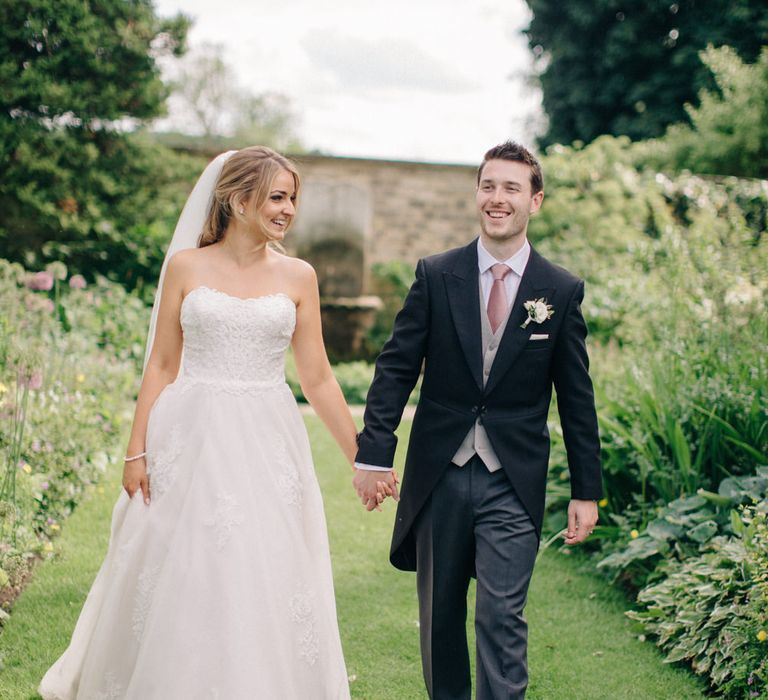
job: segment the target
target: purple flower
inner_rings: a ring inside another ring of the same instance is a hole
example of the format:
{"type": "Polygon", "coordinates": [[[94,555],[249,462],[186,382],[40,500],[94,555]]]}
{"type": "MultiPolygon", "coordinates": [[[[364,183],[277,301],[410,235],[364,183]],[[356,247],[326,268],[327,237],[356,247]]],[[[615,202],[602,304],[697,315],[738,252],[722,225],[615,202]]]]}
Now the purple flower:
{"type": "Polygon", "coordinates": [[[41,271],[36,273],[27,279],[26,285],[30,290],[47,291],[52,289],[54,282],[54,277],[49,271],[41,271]]]}
{"type": "Polygon", "coordinates": [[[43,303],[43,307],[47,312],[52,313],[54,312],[55,308],[54,302],[50,299],[45,298],[43,303]]]}
{"type": "Polygon", "coordinates": [[[75,289],[85,289],[87,285],[85,278],[79,274],[75,274],[70,278],[69,283],[70,288],[75,289]]]}
{"type": "Polygon", "coordinates": [[[47,490],[49,487],[49,483],[48,481],[44,481],[41,485],[42,490],[47,490]]]}
{"type": "Polygon", "coordinates": [[[38,390],[42,387],[43,381],[43,376],[41,370],[36,370],[32,371],[19,371],[18,376],[18,380],[21,385],[27,387],[31,390],[38,390]]]}
{"type": "Polygon", "coordinates": [[[36,371],[32,373],[29,381],[29,385],[30,389],[34,390],[38,390],[42,387],[43,381],[43,376],[41,371],[36,371]]]}
{"type": "Polygon", "coordinates": [[[39,440],[36,439],[32,441],[31,445],[31,449],[36,452],[39,452],[41,449],[41,445],[39,440]]]}

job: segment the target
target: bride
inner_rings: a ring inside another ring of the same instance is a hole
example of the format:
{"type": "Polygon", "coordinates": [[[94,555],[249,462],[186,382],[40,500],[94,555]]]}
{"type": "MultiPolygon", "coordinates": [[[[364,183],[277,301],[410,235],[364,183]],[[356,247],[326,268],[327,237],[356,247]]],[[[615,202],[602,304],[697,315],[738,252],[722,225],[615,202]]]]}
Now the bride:
{"type": "Polygon", "coordinates": [[[205,170],[184,209],[166,257],[150,329],[146,364],[125,461],[123,491],[114,509],[108,553],[89,594],[67,650],[42,679],[39,691],[44,700],[169,700],[337,699],[350,697],[337,624],[328,543],[322,504],[303,421],[284,377],[284,353],[291,344],[304,393],[349,460],[354,461],[356,429],[326,356],[322,339],[317,279],[310,264],[281,254],[267,244],[282,240],[295,215],[300,176],[291,161],[262,146],[219,155],[205,170]]]}

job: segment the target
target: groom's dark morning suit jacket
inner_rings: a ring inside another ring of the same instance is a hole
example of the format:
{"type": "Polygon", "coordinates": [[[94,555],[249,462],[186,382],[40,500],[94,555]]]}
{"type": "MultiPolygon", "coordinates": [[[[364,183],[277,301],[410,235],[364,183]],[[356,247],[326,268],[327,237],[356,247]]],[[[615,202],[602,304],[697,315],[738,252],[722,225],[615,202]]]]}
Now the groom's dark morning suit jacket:
{"type": "Polygon", "coordinates": [[[419,260],[416,270],[416,278],[396,319],[392,335],[379,356],[369,394],[356,462],[374,465],[392,466],[397,439],[394,434],[406,403],[424,364],[421,394],[413,422],[390,556],[393,565],[404,570],[417,569],[413,522],[476,419],[480,419],[503,468],[540,535],[543,517],[549,450],[547,419],[553,383],[556,389],[571,478],[572,498],[601,499],[600,445],[585,342],[587,330],[580,308],[585,283],[532,250],[491,370],[484,387],[483,373],[477,239],[468,245],[419,260]],[[521,326],[527,317],[524,302],[544,297],[555,313],[541,325],[531,321],[524,330],[521,326]],[[547,339],[531,340],[531,334],[548,335],[547,339]]]}

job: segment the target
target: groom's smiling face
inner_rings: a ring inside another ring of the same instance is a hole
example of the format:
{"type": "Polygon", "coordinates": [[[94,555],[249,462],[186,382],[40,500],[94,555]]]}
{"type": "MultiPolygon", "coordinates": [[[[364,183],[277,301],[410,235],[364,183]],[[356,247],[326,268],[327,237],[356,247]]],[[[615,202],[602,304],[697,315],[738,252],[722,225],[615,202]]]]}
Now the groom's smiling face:
{"type": "Polygon", "coordinates": [[[531,167],[523,163],[508,160],[494,159],[487,162],[483,168],[477,190],[476,201],[481,228],[485,236],[497,242],[508,241],[526,235],[529,217],[540,208],[544,192],[533,193],[531,183],[531,167]]]}

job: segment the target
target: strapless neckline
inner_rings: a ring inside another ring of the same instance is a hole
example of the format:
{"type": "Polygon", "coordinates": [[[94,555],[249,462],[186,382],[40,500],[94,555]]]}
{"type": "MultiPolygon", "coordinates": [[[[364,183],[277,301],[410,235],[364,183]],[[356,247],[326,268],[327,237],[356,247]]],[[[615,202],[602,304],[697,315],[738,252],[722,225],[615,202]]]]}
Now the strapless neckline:
{"type": "Polygon", "coordinates": [[[279,292],[249,297],[241,297],[227,293],[216,288],[205,285],[198,285],[190,290],[185,296],[182,301],[182,307],[187,299],[197,292],[202,292],[206,291],[230,299],[240,302],[256,302],[269,299],[278,298],[284,298],[291,302],[294,306],[296,305],[293,299],[287,294],[283,292],[279,292]]]}

